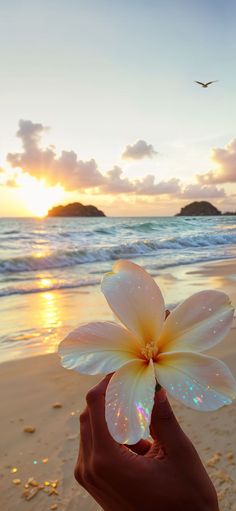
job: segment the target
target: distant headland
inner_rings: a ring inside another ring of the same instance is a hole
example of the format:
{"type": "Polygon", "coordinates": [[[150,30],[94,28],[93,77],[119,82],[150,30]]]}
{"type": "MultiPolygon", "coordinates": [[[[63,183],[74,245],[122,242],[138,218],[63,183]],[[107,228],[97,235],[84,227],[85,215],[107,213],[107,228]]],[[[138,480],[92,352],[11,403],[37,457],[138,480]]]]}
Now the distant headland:
{"type": "Polygon", "coordinates": [[[64,206],[60,205],[52,208],[48,211],[48,217],[104,217],[106,216],[103,211],[99,210],[95,206],[91,205],[84,205],[78,202],[76,202],[64,206]]]}
{"type": "Polygon", "coordinates": [[[205,201],[196,201],[189,204],[182,208],[180,212],[175,216],[209,216],[230,215],[235,215],[236,213],[236,212],[227,212],[223,213],[219,210],[213,205],[209,202],[205,201]]]}

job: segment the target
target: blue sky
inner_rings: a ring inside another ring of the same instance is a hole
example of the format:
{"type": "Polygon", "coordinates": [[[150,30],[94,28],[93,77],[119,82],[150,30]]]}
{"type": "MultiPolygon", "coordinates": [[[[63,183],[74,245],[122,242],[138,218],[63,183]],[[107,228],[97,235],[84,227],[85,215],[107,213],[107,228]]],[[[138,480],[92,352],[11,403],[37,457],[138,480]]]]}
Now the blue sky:
{"type": "MultiPolygon", "coordinates": [[[[86,1],[44,0],[40,2],[18,1],[1,2],[0,37],[1,85],[0,104],[1,117],[0,140],[0,165],[5,169],[7,152],[21,151],[21,142],[15,135],[20,119],[27,119],[50,127],[43,137],[42,144],[55,144],[57,152],[73,149],[82,160],[95,159],[101,172],[106,172],[118,164],[129,179],[141,179],[150,172],[159,180],[178,178],[185,183],[193,183],[196,174],[208,172],[213,166],[209,156],[213,147],[222,147],[236,137],[235,128],[236,107],[235,94],[236,5],[234,1],[207,0],[137,1],[86,1]],[[130,162],[121,160],[121,153],[128,144],[134,144],[139,138],[154,146],[158,154],[156,158],[130,162]],[[194,80],[220,80],[206,91],[194,84],[194,80]]],[[[3,187],[0,191],[5,197],[12,192],[3,187]]],[[[133,211],[140,213],[142,205],[133,211]]],[[[124,209],[127,214],[127,203],[124,209]]]]}

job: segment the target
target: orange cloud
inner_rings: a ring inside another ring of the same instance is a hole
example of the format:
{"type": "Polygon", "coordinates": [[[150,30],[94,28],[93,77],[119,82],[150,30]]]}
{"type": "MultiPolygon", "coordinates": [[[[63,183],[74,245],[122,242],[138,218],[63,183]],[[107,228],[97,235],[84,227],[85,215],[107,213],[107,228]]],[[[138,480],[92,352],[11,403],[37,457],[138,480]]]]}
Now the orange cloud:
{"type": "Polygon", "coordinates": [[[214,148],[212,151],[212,160],[217,166],[217,170],[212,170],[205,174],[199,175],[197,177],[199,183],[206,184],[210,184],[231,183],[236,182],[236,139],[234,139],[223,148],[214,148]]]}
{"type": "MultiPolygon", "coordinates": [[[[45,178],[50,186],[61,185],[67,191],[73,191],[82,192],[87,190],[94,189],[94,193],[109,193],[113,194],[128,193],[134,193],[140,195],[154,195],[173,194],[180,191],[180,187],[179,180],[174,178],[166,182],[155,183],[155,177],[152,175],[147,175],[143,179],[135,180],[131,180],[124,176],[122,169],[116,166],[105,174],[100,171],[94,159],[87,161],[78,160],[77,154],[73,151],[62,151],[58,157],[52,145],[43,150],[40,146],[40,142],[44,133],[48,128],[39,123],[34,123],[29,120],[20,120],[17,135],[22,140],[23,151],[19,153],[9,153],[7,159],[13,168],[19,168],[30,175],[39,179],[45,178]]],[[[133,146],[133,150],[139,152],[139,156],[145,152],[150,156],[155,153],[152,146],[143,141],[139,141],[133,146]]]]}
{"type": "MultiPolygon", "coordinates": [[[[236,161],[236,139],[223,149],[213,149],[213,159],[221,166],[219,170],[198,177],[198,183],[185,185],[180,179],[174,177],[168,180],[156,182],[154,175],[149,174],[142,178],[132,180],[125,176],[121,168],[116,165],[105,174],[100,171],[96,162],[93,158],[88,161],[80,160],[74,151],[62,151],[58,156],[54,146],[41,147],[41,139],[47,129],[40,123],[34,123],[29,120],[20,120],[17,135],[21,140],[23,148],[21,152],[8,154],[7,160],[16,171],[12,171],[5,183],[9,186],[14,186],[18,184],[17,173],[27,174],[36,178],[46,180],[48,186],[56,186],[60,185],[68,192],[92,194],[98,196],[105,196],[126,195],[131,205],[133,197],[157,197],[165,196],[178,199],[217,198],[227,197],[223,188],[219,188],[214,184],[226,182],[230,179],[236,181],[235,169],[236,161]]],[[[126,146],[134,149],[141,142],[145,144],[150,154],[155,151],[143,141],[139,141],[133,146],[126,146]]]]}
{"type": "Polygon", "coordinates": [[[214,198],[218,198],[225,197],[225,190],[222,188],[217,188],[216,186],[212,185],[210,186],[198,184],[190,184],[185,187],[181,195],[181,198],[195,199],[196,198],[209,198],[207,199],[214,198]]]}

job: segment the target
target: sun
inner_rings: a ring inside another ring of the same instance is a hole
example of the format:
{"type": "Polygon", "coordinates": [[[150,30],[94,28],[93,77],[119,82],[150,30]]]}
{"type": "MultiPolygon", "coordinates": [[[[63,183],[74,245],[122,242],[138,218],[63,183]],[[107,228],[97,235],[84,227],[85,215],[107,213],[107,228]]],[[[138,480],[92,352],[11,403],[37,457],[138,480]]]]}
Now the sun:
{"type": "Polygon", "coordinates": [[[48,210],[62,200],[64,193],[64,188],[60,186],[52,187],[48,186],[45,179],[38,180],[28,175],[27,176],[22,174],[21,178],[19,180],[20,194],[23,199],[25,205],[30,214],[37,217],[43,217],[47,215],[48,210]]]}

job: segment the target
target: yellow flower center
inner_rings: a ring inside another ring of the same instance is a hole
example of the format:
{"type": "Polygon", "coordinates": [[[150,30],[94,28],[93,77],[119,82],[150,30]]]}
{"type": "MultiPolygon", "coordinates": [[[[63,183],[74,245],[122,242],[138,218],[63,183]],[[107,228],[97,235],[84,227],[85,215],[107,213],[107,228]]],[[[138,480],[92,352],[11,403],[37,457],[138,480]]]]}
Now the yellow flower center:
{"type": "Polygon", "coordinates": [[[146,343],[145,347],[142,348],[141,353],[147,360],[153,359],[154,361],[156,358],[158,353],[158,349],[155,342],[151,341],[151,342],[146,343]]]}

